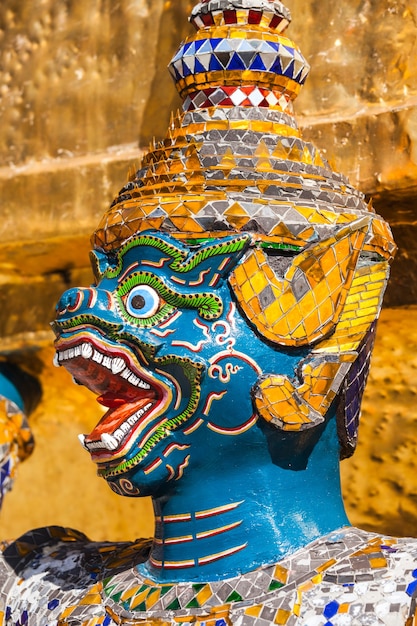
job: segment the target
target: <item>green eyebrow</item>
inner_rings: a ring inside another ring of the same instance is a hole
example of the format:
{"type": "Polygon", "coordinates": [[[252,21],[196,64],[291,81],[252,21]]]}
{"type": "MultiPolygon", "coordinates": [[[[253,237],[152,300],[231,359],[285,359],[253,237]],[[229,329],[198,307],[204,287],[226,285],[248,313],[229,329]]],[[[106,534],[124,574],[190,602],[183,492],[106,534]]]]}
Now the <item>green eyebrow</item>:
{"type": "Polygon", "coordinates": [[[230,239],[206,246],[194,252],[186,250],[165,241],[156,236],[150,235],[140,235],[133,237],[121,247],[117,254],[115,266],[107,268],[101,275],[102,278],[117,278],[122,269],[123,263],[123,259],[127,252],[133,248],[140,246],[148,246],[157,249],[162,254],[167,255],[173,260],[169,264],[170,269],[178,273],[187,273],[191,271],[204,261],[210,258],[217,256],[231,254],[241,251],[250,244],[251,238],[249,234],[243,234],[230,239]]]}
{"type": "MultiPolygon", "coordinates": [[[[180,308],[197,309],[199,316],[208,321],[220,318],[223,311],[223,304],[221,298],[213,293],[208,292],[198,293],[189,293],[183,294],[168,287],[162,279],[150,272],[139,271],[132,274],[123,281],[117,289],[116,296],[120,304],[124,310],[123,299],[136,285],[147,285],[152,287],[171,308],[180,308]]],[[[147,319],[135,320],[135,323],[141,323],[141,325],[153,324],[155,315],[147,319]]]]}

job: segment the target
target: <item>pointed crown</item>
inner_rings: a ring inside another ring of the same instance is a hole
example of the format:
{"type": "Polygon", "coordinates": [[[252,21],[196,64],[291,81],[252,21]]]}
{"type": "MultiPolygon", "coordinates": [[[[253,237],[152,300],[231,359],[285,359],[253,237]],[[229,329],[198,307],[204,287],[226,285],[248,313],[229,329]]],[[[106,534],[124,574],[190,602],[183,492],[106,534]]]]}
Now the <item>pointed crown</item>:
{"type": "Polygon", "coordinates": [[[362,194],[349,184],[344,176],[333,171],[314,145],[303,140],[295,119],[292,104],[308,75],[309,67],[297,46],[283,34],[291,19],[288,9],[278,0],[206,0],[196,5],[189,17],[197,32],[186,39],[172,59],[169,68],[183,101],[183,112],[172,117],[165,140],[152,145],[143,158],[141,168],[134,173],[104,216],[92,239],[95,248],[111,252],[132,236],[146,230],[164,231],[179,239],[195,241],[221,237],[238,232],[250,232],[254,242],[271,247],[300,249],[338,231],[348,223],[366,215],[371,218],[365,245],[388,258],[393,254],[394,246],[388,226],[368,207],[362,194]]]}

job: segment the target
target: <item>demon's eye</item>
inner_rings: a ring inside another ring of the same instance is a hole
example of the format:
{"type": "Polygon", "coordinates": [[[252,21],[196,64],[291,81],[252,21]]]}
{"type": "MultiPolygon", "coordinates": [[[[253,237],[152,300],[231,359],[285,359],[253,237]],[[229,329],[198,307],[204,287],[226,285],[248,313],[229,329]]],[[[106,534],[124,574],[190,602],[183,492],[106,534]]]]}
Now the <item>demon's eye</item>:
{"type": "Polygon", "coordinates": [[[201,317],[206,320],[218,319],[223,312],[223,305],[220,296],[212,292],[182,293],[170,288],[162,278],[150,272],[139,271],[131,274],[120,283],[114,294],[119,306],[122,316],[131,324],[144,328],[150,328],[163,322],[171,316],[177,309],[196,309],[201,317]]]}
{"type": "Polygon", "coordinates": [[[160,305],[160,296],[153,288],[147,285],[138,285],[131,290],[129,294],[125,298],[125,303],[126,311],[131,315],[140,319],[148,318],[155,314],[158,310],[160,305]]]}
{"type": "Polygon", "coordinates": [[[137,272],[132,274],[121,283],[116,291],[115,296],[119,304],[122,315],[132,324],[144,328],[150,328],[160,323],[169,317],[173,312],[176,306],[168,303],[164,296],[170,293],[162,281],[158,277],[151,273],[147,272],[137,272]]]}

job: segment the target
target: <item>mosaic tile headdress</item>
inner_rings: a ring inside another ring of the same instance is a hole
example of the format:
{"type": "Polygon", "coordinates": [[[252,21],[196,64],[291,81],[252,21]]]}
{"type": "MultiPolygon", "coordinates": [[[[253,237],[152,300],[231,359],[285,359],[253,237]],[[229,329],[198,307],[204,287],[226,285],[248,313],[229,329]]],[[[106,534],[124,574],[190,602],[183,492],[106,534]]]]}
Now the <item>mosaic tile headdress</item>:
{"type": "Polygon", "coordinates": [[[303,140],[294,117],[293,104],[310,70],[298,47],[283,34],[290,21],[290,11],[278,0],[204,0],[193,9],[190,19],[197,32],[183,43],[168,66],[184,103],[183,112],[172,118],[167,136],[144,156],[141,168],[121,191],[93,235],[93,246],[110,254],[132,236],[149,229],[167,233],[191,245],[240,233],[250,234],[251,250],[228,279],[242,313],[264,339],[280,347],[312,346],[312,365],[302,370],[307,389],[295,391],[277,377],[263,382],[255,402],[259,413],[279,427],[290,429],[283,414],[298,422],[297,428],[309,427],[311,420],[303,415],[305,402],[322,416],[340,389],[340,380],[345,377],[345,428],[341,438],[350,449],[354,447],[360,400],[366,376],[359,377],[358,370],[366,368],[370,353],[369,339],[378,316],[395,246],[388,225],[366,204],[364,195],[351,186],[344,176],[332,170],[314,146],[303,140]]]}

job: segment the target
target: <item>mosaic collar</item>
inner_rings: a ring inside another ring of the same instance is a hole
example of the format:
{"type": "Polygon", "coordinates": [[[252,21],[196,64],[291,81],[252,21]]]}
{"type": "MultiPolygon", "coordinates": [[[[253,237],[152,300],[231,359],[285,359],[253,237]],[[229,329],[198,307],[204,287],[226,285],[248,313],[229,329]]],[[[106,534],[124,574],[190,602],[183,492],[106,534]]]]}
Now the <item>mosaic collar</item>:
{"type": "Polygon", "coordinates": [[[175,616],[175,624],[182,616],[187,624],[191,616],[212,616],[227,607],[227,613],[233,612],[253,614],[254,607],[264,607],[270,604],[276,605],[280,597],[283,605],[287,606],[289,598],[295,597],[291,613],[297,603],[301,603],[301,594],[325,582],[347,586],[366,580],[377,579],[387,569],[389,557],[401,551],[401,543],[406,540],[389,539],[351,527],[345,527],[315,541],[279,562],[226,580],[207,583],[195,583],[157,584],[143,576],[134,568],[104,579],[101,591],[102,600],[114,616],[123,621],[141,618],[144,612],[148,618],[167,620],[168,615],[175,616]]]}
{"type": "Polygon", "coordinates": [[[417,587],[417,540],[388,538],[349,527],[342,528],[318,539],[279,562],[226,580],[207,583],[156,584],[138,573],[136,565],[146,560],[150,547],[150,541],[140,540],[134,543],[93,543],[80,533],[52,527],[33,531],[7,547],[0,563],[0,577],[3,581],[0,623],[28,625],[46,624],[64,626],[120,626],[144,624],[148,626],[270,626],[274,624],[289,626],[326,626],[380,624],[387,626],[412,625],[416,607],[417,587]]]}

